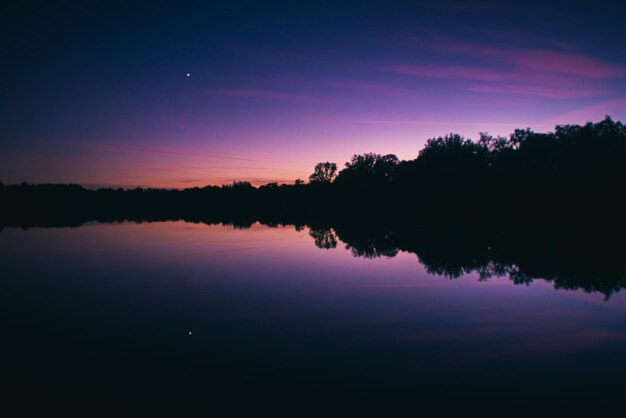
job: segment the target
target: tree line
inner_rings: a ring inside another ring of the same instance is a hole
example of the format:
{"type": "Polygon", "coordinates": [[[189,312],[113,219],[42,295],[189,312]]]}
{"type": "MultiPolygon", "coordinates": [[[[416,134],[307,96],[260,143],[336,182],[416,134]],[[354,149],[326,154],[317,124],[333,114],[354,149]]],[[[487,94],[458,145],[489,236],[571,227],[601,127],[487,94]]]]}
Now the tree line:
{"type": "Polygon", "coordinates": [[[539,133],[528,129],[517,129],[507,137],[481,133],[475,142],[455,133],[429,139],[414,160],[399,160],[396,155],[370,153],[355,155],[339,170],[335,162],[319,162],[307,182],[298,179],[292,184],[270,183],[257,187],[246,181],[238,181],[228,185],[197,187],[178,190],[136,188],[127,190],[107,188],[89,190],[77,185],[39,184],[0,185],[0,218],[4,225],[39,218],[54,222],[54,218],[116,219],[200,219],[206,215],[249,218],[280,217],[284,219],[361,217],[365,219],[411,218],[416,222],[504,222],[519,223],[580,222],[584,220],[621,220],[626,206],[624,196],[626,181],[626,127],[607,116],[603,121],[581,125],[557,125],[553,132],[539,133]]]}

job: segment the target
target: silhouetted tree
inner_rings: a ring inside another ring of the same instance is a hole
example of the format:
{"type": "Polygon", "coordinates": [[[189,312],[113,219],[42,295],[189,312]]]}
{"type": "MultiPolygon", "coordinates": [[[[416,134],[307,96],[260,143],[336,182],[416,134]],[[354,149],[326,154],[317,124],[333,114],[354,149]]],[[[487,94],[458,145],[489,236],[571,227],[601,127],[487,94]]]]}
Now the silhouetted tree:
{"type": "Polygon", "coordinates": [[[429,160],[443,163],[446,162],[458,162],[463,163],[469,160],[474,161],[479,161],[484,159],[489,150],[480,144],[475,143],[457,134],[450,134],[443,137],[432,138],[427,141],[424,148],[419,153],[418,159],[425,161],[429,160]]]}
{"type": "Polygon", "coordinates": [[[510,136],[509,140],[511,148],[515,149],[519,149],[520,146],[530,137],[534,134],[529,127],[525,129],[516,129],[510,136]]]}
{"type": "Polygon", "coordinates": [[[235,181],[234,183],[233,181],[232,188],[234,189],[238,189],[247,190],[254,189],[254,187],[250,182],[246,181],[235,181]]]}
{"type": "Polygon", "coordinates": [[[383,155],[372,153],[365,153],[367,154],[353,155],[350,162],[347,162],[344,169],[338,174],[336,182],[346,184],[374,184],[389,183],[393,181],[396,168],[399,162],[398,157],[392,154],[383,155]]]}
{"type": "Polygon", "coordinates": [[[485,132],[481,132],[479,135],[478,145],[483,148],[484,148],[484,152],[482,154],[486,155],[487,160],[490,165],[496,162],[503,154],[512,150],[513,148],[513,143],[507,138],[502,136],[498,136],[494,137],[485,132]]]}
{"type": "Polygon", "coordinates": [[[314,173],[309,176],[309,181],[312,182],[329,183],[336,177],[337,167],[336,163],[325,162],[321,163],[321,162],[315,166],[314,173]]]}

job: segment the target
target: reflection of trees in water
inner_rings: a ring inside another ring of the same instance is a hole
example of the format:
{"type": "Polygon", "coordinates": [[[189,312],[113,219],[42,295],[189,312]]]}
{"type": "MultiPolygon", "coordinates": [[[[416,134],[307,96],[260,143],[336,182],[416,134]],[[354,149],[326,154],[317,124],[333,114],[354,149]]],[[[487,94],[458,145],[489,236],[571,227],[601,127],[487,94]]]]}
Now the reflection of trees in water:
{"type": "MultiPolygon", "coordinates": [[[[474,273],[483,281],[496,277],[508,277],[513,283],[530,285],[536,278],[552,282],[556,289],[576,290],[581,289],[589,293],[600,292],[607,298],[626,287],[626,242],[623,238],[626,227],[613,223],[610,228],[596,228],[590,232],[581,232],[581,227],[569,230],[546,232],[537,229],[518,227],[513,230],[501,229],[489,231],[474,227],[470,232],[466,229],[474,223],[451,219],[450,223],[460,227],[441,229],[415,227],[409,222],[402,224],[397,221],[395,226],[384,226],[369,222],[357,216],[348,223],[327,221],[323,216],[316,216],[314,223],[309,216],[274,216],[260,217],[228,214],[179,217],[173,216],[101,217],[97,222],[154,222],[183,219],[188,222],[229,225],[236,229],[247,229],[257,222],[269,227],[292,225],[300,232],[307,226],[317,248],[328,249],[336,248],[341,240],[353,256],[372,259],[380,257],[393,258],[401,251],[415,254],[428,273],[454,279],[474,273]]],[[[89,218],[69,216],[15,224],[23,228],[36,227],[78,227],[89,218]]]]}
{"type": "MultiPolygon", "coordinates": [[[[372,258],[385,257],[394,257],[398,254],[399,250],[393,242],[391,235],[391,231],[381,231],[377,234],[372,235],[369,230],[365,229],[362,230],[349,228],[342,230],[342,240],[345,244],[345,248],[351,252],[354,257],[372,258]],[[352,235],[352,240],[348,237],[352,235]]],[[[309,235],[314,239],[316,247],[322,249],[331,249],[337,247],[338,240],[337,235],[332,228],[323,226],[310,226],[309,235]]]]}
{"type": "Polygon", "coordinates": [[[345,226],[337,227],[337,234],[341,240],[345,243],[345,248],[351,251],[353,256],[367,258],[371,259],[381,257],[385,257],[389,258],[394,257],[398,254],[399,249],[394,240],[394,234],[392,230],[387,228],[376,228],[369,225],[360,225],[356,227],[345,226]]]}
{"type": "Polygon", "coordinates": [[[626,261],[621,255],[624,249],[611,240],[605,240],[584,236],[574,239],[570,236],[553,235],[548,239],[542,235],[508,234],[499,234],[495,240],[490,234],[480,232],[459,237],[459,232],[407,231],[402,228],[352,227],[343,226],[337,229],[337,236],[355,257],[375,258],[380,257],[394,257],[400,250],[416,254],[428,273],[455,279],[475,272],[482,282],[497,277],[506,277],[516,284],[530,285],[536,279],[552,282],[555,288],[569,290],[581,289],[589,293],[598,292],[604,294],[606,299],[626,287],[626,261]]]}
{"type": "Polygon", "coordinates": [[[353,255],[353,256],[367,258],[371,259],[375,258],[384,257],[390,258],[394,257],[398,254],[399,250],[396,248],[383,248],[377,247],[375,242],[369,242],[364,244],[356,245],[352,245],[346,244],[346,249],[349,249],[353,255]]]}
{"type": "Polygon", "coordinates": [[[227,222],[223,222],[224,225],[227,225],[233,227],[233,229],[242,230],[249,229],[254,223],[253,221],[244,219],[240,219],[238,220],[234,220],[227,222]]]}
{"type": "Polygon", "coordinates": [[[309,231],[309,235],[314,239],[316,247],[322,249],[333,249],[337,247],[337,239],[332,229],[328,228],[321,227],[317,228],[311,227],[309,231]]]}

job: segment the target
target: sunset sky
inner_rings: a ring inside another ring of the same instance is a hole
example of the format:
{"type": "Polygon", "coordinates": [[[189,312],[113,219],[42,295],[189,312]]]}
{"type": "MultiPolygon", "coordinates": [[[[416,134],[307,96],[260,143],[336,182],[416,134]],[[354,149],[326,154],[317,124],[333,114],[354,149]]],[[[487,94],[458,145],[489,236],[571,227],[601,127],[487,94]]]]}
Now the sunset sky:
{"type": "Polygon", "coordinates": [[[181,188],[248,180],[255,184],[306,179],[318,161],[334,161],[341,165],[357,152],[395,153],[401,159],[414,159],[427,138],[453,132],[475,139],[480,131],[504,135],[519,127],[550,131],[556,124],[598,121],[607,114],[626,122],[626,15],[617,2],[504,2],[478,1],[348,2],[207,2],[203,4],[144,2],[76,6],[62,1],[42,6],[24,3],[3,9],[0,19],[2,66],[0,73],[0,181],[5,182],[74,182],[89,186],[149,186],[181,188]]]}

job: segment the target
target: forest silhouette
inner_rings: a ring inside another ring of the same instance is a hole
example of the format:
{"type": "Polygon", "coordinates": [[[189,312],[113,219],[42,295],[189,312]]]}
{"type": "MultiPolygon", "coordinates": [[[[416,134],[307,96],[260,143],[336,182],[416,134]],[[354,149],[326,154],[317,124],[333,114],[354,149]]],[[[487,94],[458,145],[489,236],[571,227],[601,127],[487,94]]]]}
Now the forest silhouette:
{"type": "Polygon", "coordinates": [[[267,183],[259,188],[244,180],[221,186],[196,187],[179,190],[136,188],[127,190],[108,188],[92,190],[73,184],[36,184],[0,185],[0,225],[13,226],[79,224],[86,221],[160,220],[173,219],[202,220],[273,219],[279,222],[308,223],[312,220],[334,220],[360,218],[367,221],[396,220],[420,224],[465,224],[469,222],[485,224],[607,224],[613,226],[624,223],[626,172],[626,127],[607,116],[602,122],[583,125],[558,125],[552,133],[537,133],[527,129],[517,129],[508,137],[492,136],[482,132],[477,142],[455,134],[429,139],[415,160],[400,161],[394,154],[382,155],[371,153],[356,155],[339,171],[335,162],[318,163],[306,184],[302,179],[290,184],[267,183]]]}

